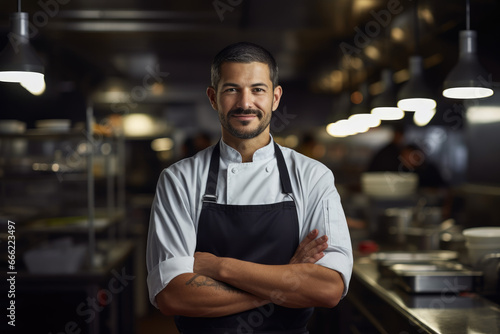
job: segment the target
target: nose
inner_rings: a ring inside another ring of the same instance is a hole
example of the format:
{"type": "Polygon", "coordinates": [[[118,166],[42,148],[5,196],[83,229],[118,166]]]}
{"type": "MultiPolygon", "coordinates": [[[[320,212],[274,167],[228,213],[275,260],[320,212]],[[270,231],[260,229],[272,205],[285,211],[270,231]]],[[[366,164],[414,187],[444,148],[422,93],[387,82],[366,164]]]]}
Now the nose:
{"type": "Polygon", "coordinates": [[[238,102],[238,107],[246,110],[247,109],[252,109],[253,107],[253,96],[250,90],[248,89],[243,89],[240,93],[239,99],[238,102]]]}

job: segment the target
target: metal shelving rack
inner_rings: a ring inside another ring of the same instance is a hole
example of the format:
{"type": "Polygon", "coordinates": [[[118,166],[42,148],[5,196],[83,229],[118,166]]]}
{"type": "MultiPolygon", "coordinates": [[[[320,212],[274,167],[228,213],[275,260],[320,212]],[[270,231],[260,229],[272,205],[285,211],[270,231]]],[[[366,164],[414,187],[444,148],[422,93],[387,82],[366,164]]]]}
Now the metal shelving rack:
{"type": "MultiPolygon", "coordinates": [[[[86,205],[75,209],[75,211],[84,210],[87,221],[87,230],[68,226],[54,227],[45,227],[41,224],[30,224],[34,221],[39,222],[50,217],[45,216],[46,212],[26,218],[20,226],[26,225],[26,228],[20,228],[18,233],[32,233],[58,235],[88,233],[88,263],[91,268],[95,269],[98,263],[96,259],[96,250],[97,246],[96,235],[105,229],[109,229],[108,235],[109,239],[124,239],[126,234],[125,217],[125,141],[121,130],[114,131],[108,135],[97,134],[94,130],[94,112],[92,104],[88,102],[85,129],[62,132],[53,132],[34,130],[29,130],[25,133],[13,134],[0,134],[0,151],[4,151],[0,160],[0,212],[13,202],[6,199],[14,194],[8,192],[13,182],[19,182],[15,185],[32,187],[31,183],[41,182],[45,184],[58,183],[53,189],[62,189],[62,181],[66,184],[75,183],[75,187],[86,188],[86,205]],[[25,141],[27,146],[31,144],[51,141],[57,143],[68,141],[72,143],[85,143],[85,150],[80,152],[79,158],[87,160],[83,163],[85,169],[80,169],[80,165],[73,170],[65,171],[63,164],[58,164],[55,158],[52,163],[47,159],[36,165],[36,157],[30,160],[29,151],[27,156],[13,156],[11,148],[16,142],[25,141]],[[104,204],[104,216],[109,219],[109,225],[104,226],[96,225],[96,218],[99,218],[96,205],[96,182],[100,182],[105,189],[104,199],[99,202],[104,204]],[[104,177],[96,176],[94,169],[98,157],[101,161],[104,177]],[[22,168],[17,168],[13,163],[18,158],[29,162],[22,168]],[[31,172],[27,169],[31,163],[31,172]],[[86,185],[78,185],[84,181],[86,185]],[[105,146],[105,152],[101,152],[105,146]]],[[[29,198],[20,198],[13,201],[17,203],[26,202],[22,205],[34,209],[29,198]]],[[[65,197],[60,194],[53,194],[59,196],[60,203],[65,204],[65,197]]],[[[4,212],[5,216],[10,219],[9,212],[4,212]]],[[[79,194],[71,194],[78,198],[79,194]]]]}

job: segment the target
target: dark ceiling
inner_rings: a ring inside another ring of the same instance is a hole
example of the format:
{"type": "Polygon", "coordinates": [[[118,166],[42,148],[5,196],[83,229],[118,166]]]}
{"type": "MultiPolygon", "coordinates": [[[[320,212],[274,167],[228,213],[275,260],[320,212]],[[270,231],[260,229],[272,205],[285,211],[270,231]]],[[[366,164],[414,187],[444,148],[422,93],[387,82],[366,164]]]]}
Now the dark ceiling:
{"type": "MultiPolygon", "coordinates": [[[[21,108],[25,108],[27,114],[40,112],[42,101],[50,101],[50,109],[61,109],[61,94],[76,93],[68,98],[71,102],[84,101],[91,96],[104,101],[110,99],[109,91],[136,94],[136,102],[183,103],[202,98],[209,78],[209,64],[216,52],[229,43],[244,40],[258,43],[269,49],[277,58],[280,68],[280,78],[286,92],[292,92],[288,105],[303,97],[306,105],[313,99],[319,101],[318,106],[310,109],[330,108],[329,103],[342,92],[349,92],[356,89],[365,81],[375,93],[382,67],[391,67],[395,72],[407,68],[408,57],[416,52],[424,57],[431,86],[438,91],[445,76],[457,60],[458,32],[465,28],[465,1],[449,0],[436,1],[396,0],[385,1],[375,0],[334,1],[330,0],[217,0],[213,1],[65,0],[35,0],[22,2],[22,11],[30,13],[31,41],[46,65],[47,92],[41,97],[28,97],[23,91],[8,84],[0,84],[0,94],[6,102],[1,118],[9,118],[21,108]],[[151,71],[156,72],[157,92],[145,98],[140,96],[141,88],[151,88],[151,71]],[[419,9],[419,26],[415,31],[414,10],[416,2],[419,9]]],[[[478,31],[480,60],[496,79],[500,73],[500,49],[498,41],[500,27],[497,23],[500,5],[498,0],[473,0],[471,4],[471,28],[478,31]]],[[[9,28],[9,13],[17,10],[17,1],[1,1],[0,6],[0,32],[2,45],[6,45],[9,28]]],[[[324,116],[326,111],[318,111],[324,116]]]]}

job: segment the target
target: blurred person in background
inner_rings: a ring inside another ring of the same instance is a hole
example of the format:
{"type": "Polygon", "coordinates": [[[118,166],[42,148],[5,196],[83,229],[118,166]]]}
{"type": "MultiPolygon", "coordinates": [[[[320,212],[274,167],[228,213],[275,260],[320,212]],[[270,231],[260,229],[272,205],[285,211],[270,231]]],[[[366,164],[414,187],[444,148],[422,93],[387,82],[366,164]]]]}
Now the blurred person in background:
{"type": "Polygon", "coordinates": [[[416,173],[419,178],[419,187],[428,188],[428,187],[435,188],[442,188],[448,186],[436,165],[430,161],[423,150],[417,144],[408,144],[402,148],[399,159],[400,161],[399,171],[416,173]]]}
{"type": "Polygon", "coordinates": [[[392,138],[390,142],[375,153],[370,162],[367,171],[370,172],[393,171],[398,171],[400,167],[400,162],[399,158],[404,144],[405,135],[404,128],[399,125],[395,125],[392,138]]]}

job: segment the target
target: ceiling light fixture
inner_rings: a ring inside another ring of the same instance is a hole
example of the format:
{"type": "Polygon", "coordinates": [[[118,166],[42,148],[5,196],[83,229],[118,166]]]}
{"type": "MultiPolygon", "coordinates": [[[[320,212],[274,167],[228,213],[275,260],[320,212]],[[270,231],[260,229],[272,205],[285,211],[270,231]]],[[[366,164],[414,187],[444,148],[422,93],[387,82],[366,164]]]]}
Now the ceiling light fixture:
{"type": "Polygon", "coordinates": [[[29,91],[34,94],[43,92],[45,86],[44,77],[44,68],[41,62],[35,52],[31,47],[29,41],[29,18],[28,13],[21,12],[21,1],[18,1],[18,12],[10,14],[11,30],[8,35],[8,43],[0,55],[0,81],[7,82],[19,83],[29,91]]]}
{"type": "Polygon", "coordinates": [[[393,75],[392,71],[387,68],[382,71],[382,80],[384,87],[384,91],[373,99],[372,103],[372,107],[371,114],[375,115],[378,119],[383,120],[398,120],[404,118],[404,111],[396,106],[396,98],[395,89],[392,77],[393,75]]]}
{"type": "Polygon", "coordinates": [[[398,100],[397,106],[401,109],[407,111],[416,111],[420,109],[432,109],[436,108],[436,101],[430,97],[432,94],[423,77],[423,61],[421,56],[411,56],[409,60],[410,79],[400,90],[398,94],[398,100]]]}
{"type": "Polygon", "coordinates": [[[413,118],[414,122],[416,125],[421,127],[425,126],[431,121],[437,111],[434,109],[422,109],[420,110],[415,111],[413,118]]]}
{"type": "Polygon", "coordinates": [[[346,119],[342,119],[334,123],[331,123],[327,125],[326,130],[329,135],[333,137],[345,137],[353,135],[357,133],[358,133],[353,127],[351,122],[350,122],[346,119]]]}
{"type": "Polygon", "coordinates": [[[351,116],[347,118],[357,132],[360,133],[368,131],[370,128],[377,127],[381,124],[380,118],[370,112],[368,98],[369,100],[369,93],[368,84],[365,80],[360,86],[359,91],[356,92],[358,97],[357,101],[353,100],[354,92],[351,96],[351,101],[354,103],[351,107],[351,116]]]}
{"type": "Polygon", "coordinates": [[[494,94],[492,89],[490,80],[488,80],[489,75],[479,62],[477,55],[477,32],[470,29],[470,1],[466,0],[466,29],[459,32],[459,58],[458,62],[446,78],[444,82],[443,96],[455,99],[471,99],[488,97],[494,94]]]}
{"type": "MultiPolygon", "coordinates": [[[[397,106],[401,109],[407,111],[415,111],[421,109],[427,109],[427,110],[436,108],[436,101],[431,98],[432,94],[423,77],[423,62],[422,57],[418,55],[410,56],[409,63],[410,79],[403,86],[398,93],[398,101],[397,106]]],[[[418,27],[419,22],[418,13],[418,1],[415,1],[414,8],[414,22],[415,44],[415,52],[419,49],[418,44],[419,40],[418,27]]]]}

